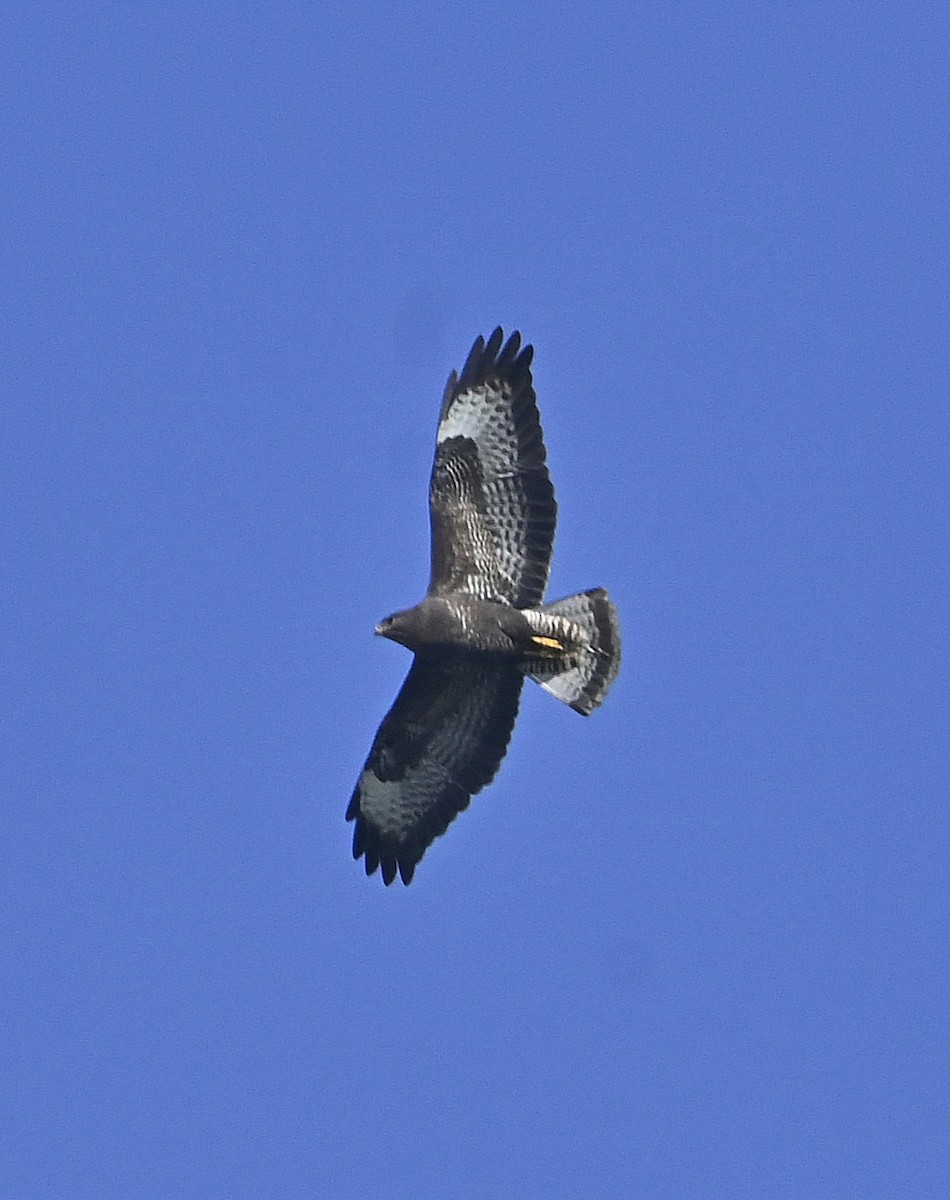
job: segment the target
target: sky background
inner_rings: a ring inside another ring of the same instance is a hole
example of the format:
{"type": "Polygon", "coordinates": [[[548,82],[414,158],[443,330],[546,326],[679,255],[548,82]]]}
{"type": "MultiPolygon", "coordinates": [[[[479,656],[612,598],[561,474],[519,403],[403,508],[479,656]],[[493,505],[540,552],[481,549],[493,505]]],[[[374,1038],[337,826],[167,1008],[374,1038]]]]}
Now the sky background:
{"type": "Polygon", "coordinates": [[[950,452],[950,8],[938,3],[422,3],[5,5],[0,55],[0,505],[4,828],[0,861],[0,1200],[334,1197],[938,1199],[950,1194],[948,459],[950,452]],[[371,636],[377,619],[420,598],[428,578],[427,480],[444,377],[498,323],[536,345],[535,379],[561,513],[550,595],[607,585],[622,615],[626,664],[606,706],[587,722],[528,684],[511,750],[496,781],[431,849],[409,890],[364,877],[342,815],[374,734],[410,663],[405,650],[371,636]]]}

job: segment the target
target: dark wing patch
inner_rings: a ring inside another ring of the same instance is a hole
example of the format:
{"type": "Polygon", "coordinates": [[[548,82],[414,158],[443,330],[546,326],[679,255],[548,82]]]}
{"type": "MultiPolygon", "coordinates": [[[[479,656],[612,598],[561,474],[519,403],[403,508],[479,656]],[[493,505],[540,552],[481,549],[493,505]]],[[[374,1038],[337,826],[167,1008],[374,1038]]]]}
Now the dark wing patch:
{"type": "Polygon", "coordinates": [[[545,450],[530,369],[533,347],[522,347],[516,331],[503,347],[503,331],[498,327],[486,343],[480,336],[475,342],[459,377],[454,371],[448,380],[442,403],[430,489],[432,565],[429,595],[461,592],[523,608],[540,604],[546,584],[556,521],[556,503],[545,460],[545,450]]]}
{"type": "Polygon", "coordinates": [[[523,677],[517,669],[507,664],[482,663],[469,657],[421,652],[417,655],[395,703],[382,722],[348,808],[346,818],[354,821],[353,857],[364,856],[367,876],[380,867],[385,884],[391,884],[397,871],[406,885],[429,845],[470,802],[470,798],[493,779],[506,752],[517,713],[523,677]]]}

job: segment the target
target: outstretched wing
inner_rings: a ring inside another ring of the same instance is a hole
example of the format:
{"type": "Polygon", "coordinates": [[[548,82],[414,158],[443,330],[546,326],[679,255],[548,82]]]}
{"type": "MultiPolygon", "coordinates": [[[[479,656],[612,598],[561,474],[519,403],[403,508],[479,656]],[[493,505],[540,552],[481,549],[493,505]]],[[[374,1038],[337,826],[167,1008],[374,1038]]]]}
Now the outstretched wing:
{"type": "Polygon", "coordinates": [[[459,376],[452,372],[444,393],[437,436],[437,449],[430,483],[431,559],[430,596],[460,592],[524,608],[541,603],[546,584],[556,521],[556,502],[545,462],[545,451],[530,369],[533,347],[521,347],[520,335],[516,331],[502,348],[504,332],[498,327],[486,342],[478,337],[459,376]]]}
{"type": "Polygon", "coordinates": [[[427,848],[469,804],[471,796],[492,781],[506,751],[516,716],[524,677],[510,664],[481,663],[466,657],[423,652],[418,653],[394,705],[381,724],[347,810],[347,820],[354,820],[353,857],[364,856],[367,876],[380,867],[385,884],[391,884],[397,871],[407,885],[427,848]]]}

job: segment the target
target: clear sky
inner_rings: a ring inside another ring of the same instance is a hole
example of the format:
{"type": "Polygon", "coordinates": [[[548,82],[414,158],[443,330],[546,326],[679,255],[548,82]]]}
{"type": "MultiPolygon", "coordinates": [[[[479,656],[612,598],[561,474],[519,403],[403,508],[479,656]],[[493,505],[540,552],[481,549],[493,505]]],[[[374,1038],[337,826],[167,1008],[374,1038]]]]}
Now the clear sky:
{"type": "Polygon", "coordinates": [[[2,740],[0,1200],[309,1197],[912,1200],[950,1196],[948,517],[950,358],[950,7],[935,3],[359,3],[12,5],[4,13],[0,73],[0,403],[2,740]],[[406,650],[371,636],[377,619],[420,598],[428,577],[427,480],[444,377],[496,323],[535,343],[535,379],[561,513],[550,595],[604,584],[618,602],[626,665],[605,707],[586,722],[531,685],[500,777],[430,850],[410,888],[385,888],[352,861],[344,810],[373,736],[411,661],[406,650]]]}

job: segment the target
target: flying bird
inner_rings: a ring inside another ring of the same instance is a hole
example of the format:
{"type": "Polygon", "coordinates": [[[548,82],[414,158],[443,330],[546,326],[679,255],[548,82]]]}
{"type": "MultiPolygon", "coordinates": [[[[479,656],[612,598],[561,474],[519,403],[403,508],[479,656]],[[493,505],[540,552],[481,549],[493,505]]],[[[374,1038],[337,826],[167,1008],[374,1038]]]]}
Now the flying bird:
{"type": "Polygon", "coordinates": [[[580,714],[587,716],[603,701],[620,668],[620,638],[616,611],[605,590],[598,588],[543,604],[558,510],[549,474],[530,367],[534,350],[515,331],[506,343],[500,327],[487,340],[478,336],[460,373],[451,373],[442,400],[430,486],[431,578],[422,603],[383,619],[374,631],[413,650],[414,661],[392,708],[382,722],[347,809],[346,820],[354,821],[353,856],[364,858],[367,876],[379,869],[387,886],[399,875],[406,886],[430,844],[495,776],[508,747],[526,675],[580,714]]]}

